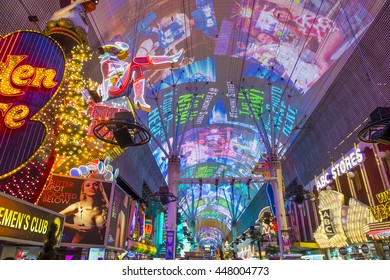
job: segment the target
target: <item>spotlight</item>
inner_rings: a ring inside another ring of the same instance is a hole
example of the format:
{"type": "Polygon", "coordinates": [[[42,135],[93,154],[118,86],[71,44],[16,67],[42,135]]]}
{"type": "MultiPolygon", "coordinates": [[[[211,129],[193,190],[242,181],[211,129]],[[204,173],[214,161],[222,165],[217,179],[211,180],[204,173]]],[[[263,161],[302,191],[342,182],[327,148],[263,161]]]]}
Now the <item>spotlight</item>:
{"type": "Polygon", "coordinates": [[[32,16],[28,16],[28,20],[31,22],[36,23],[39,21],[37,16],[35,15],[30,15],[32,16]]]}
{"type": "Polygon", "coordinates": [[[298,204],[301,204],[305,199],[304,195],[303,194],[299,194],[297,195],[296,195],[293,201],[294,202],[298,204]]]}

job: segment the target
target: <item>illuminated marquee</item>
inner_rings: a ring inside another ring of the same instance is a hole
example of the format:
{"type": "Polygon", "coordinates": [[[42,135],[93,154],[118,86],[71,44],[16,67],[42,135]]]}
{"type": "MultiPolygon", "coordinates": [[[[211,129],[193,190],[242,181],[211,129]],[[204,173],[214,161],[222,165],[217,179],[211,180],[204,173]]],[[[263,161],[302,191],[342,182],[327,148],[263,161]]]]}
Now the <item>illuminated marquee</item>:
{"type": "Polygon", "coordinates": [[[340,247],[348,245],[347,241],[347,237],[343,228],[342,221],[342,208],[344,204],[344,195],[335,191],[329,190],[322,190],[319,194],[319,201],[318,210],[320,214],[321,219],[321,223],[317,229],[314,233],[314,237],[316,241],[321,248],[334,247],[340,247]]]}
{"type": "Polygon", "coordinates": [[[323,190],[319,192],[319,211],[321,219],[321,224],[314,233],[314,237],[316,241],[321,248],[338,247],[344,247],[350,244],[367,242],[367,237],[364,231],[365,226],[373,221],[373,220],[369,213],[369,207],[354,198],[350,198],[349,201],[348,206],[344,204],[344,194],[331,190],[323,190]]]}

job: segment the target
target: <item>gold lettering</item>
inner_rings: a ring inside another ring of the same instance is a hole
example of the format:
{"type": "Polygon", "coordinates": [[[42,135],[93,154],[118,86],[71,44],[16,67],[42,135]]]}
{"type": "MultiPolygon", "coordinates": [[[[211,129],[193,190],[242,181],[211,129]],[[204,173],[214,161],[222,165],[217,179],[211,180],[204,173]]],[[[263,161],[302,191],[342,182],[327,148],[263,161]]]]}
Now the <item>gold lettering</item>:
{"type": "Polygon", "coordinates": [[[15,226],[16,228],[15,223],[17,219],[17,217],[19,213],[16,211],[14,211],[12,216],[11,225],[10,224],[11,228],[15,228],[15,226]]]}
{"type": "Polygon", "coordinates": [[[23,228],[25,230],[27,230],[29,227],[29,223],[31,216],[29,215],[27,215],[25,220],[25,224],[23,228]]]}
{"type": "Polygon", "coordinates": [[[390,201],[388,201],[384,206],[384,211],[386,214],[386,219],[389,215],[390,217],[390,201]]]}
{"type": "MultiPolygon", "coordinates": [[[[4,207],[0,207],[0,218],[4,217],[3,216],[3,212],[5,211],[5,208],[4,207]]],[[[1,224],[2,224],[2,223],[1,222],[1,224]]]]}
{"type": "Polygon", "coordinates": [[[12,103],[10,104],[4,103],[0,103],[0,111],[2,116],[5,117],[6,114],[8,110],[12,105],[12,103]]]}
{"type": "Polygon", "coordinates": [[[378,206],[379,210],[381,214],[381,218],[383,219],[387,218],[387,213],[385,208],[383,204],[379,205],[378,206]]]}
{"type": "Polygon", "coordinates": [[[4,119],[4,122],[6,126],[12,129],[16,129],[20,127],[25,123],[24,119],[28,116],[29,112],[29,108],[27,106],[23,105],[17,105],[9,110],[6,115],[4,119]]]}
{"type": "Polygon", "coordinates": [[[44,220],[42,224],[43,226],[42,230],[42,234],[46,234],[48,227],[48,221],[46,220],[44,220]]]}
{"type": "Polygon", "coordinates": [[[381,214],[379,210],[379,207],[377,206],[372,207],[370,208],[371,212],[371,213],[373,216],[375,220],[380,220],[381,218],[381,214]]]}
{"type": "Polygon", "coordinates": [[[28,56],[11,56],[9,55],[5,64],[3,63],[2,62],[1,69],[1,73],[0,90],[0,94],[4,96],[15,96],[22,95],[25,93],[18,89],[13,87],[11,83],[11,77],[14,70],[17,65],[28,56]]]}
{"type": "Polygon", "coordinates": [[[42,83],[43,87],[47,88],[48,89],[55,87],[57,84],[57,82],[54,82],[54,79],[56,75],[57,74],[55,70],[51,69],[45,69],[44,74],[44,78],[42,83]]]}
{"type": "Polygon", "coordinates": [[[23,65],[16,67],[28,56],[24,55],[17,56],[9,55],[7,59],[6,63],[0,62],[0,95],[7,96],[19,96],[25,94],[22,90],[16,87],[30,86],[33,87],[43,87],[47,89],[50,89],[56,86],[58,83],[54,81],[57,72],[53,69],[35,68],[29,65],[23,65]]]}
{"type": "Polygon", "coordinates": [[[29,84],[30,84],[31,80],[30,78],[34,75],[34,71],[35,72],[33,67],[29,65],[22,65],[15,69],[11,77],[13,84],[15,84],[17,86],[25,86],[29,84]]]}
{"type": "Polygon", "coordinates": [[[46,88],[52,88],[57,85],[57,82],[54,82],[53,80],[56,75],[56,71],[52,69],[36,68],[35,71],[35,76],[33,80],[29,86],[36,87],[40,88],[39,87],[43,86],[46,88]]]}
{"type": "Polygon", "coordinates": [[[9,225],[12,219],[13,211],[14,210],[5,209],[4,214],[1,225],[9,227],[9,225]]]}
{"type": "Polygon", "coordinates": [[[23,223],[24,217],[27,215],[25,214],[19,213],[17,220],[17,225],[15,226],[19,229],[20,229],[23,223]]]}
{"type": "Polygon", "coordinates": [[[385,210],[385,208],[383,204],[379,204],[381,205],[378,205],[378,209],[381,215],[381,219],[387,218],[387,214],[385,210]]]}
{"type": "Polygon", "coordinates": [[[376,196],[378,200],[379,203],[384,203],[385,201],[385,196],[383,192],[382,193],[376,194],[376,196]]]}

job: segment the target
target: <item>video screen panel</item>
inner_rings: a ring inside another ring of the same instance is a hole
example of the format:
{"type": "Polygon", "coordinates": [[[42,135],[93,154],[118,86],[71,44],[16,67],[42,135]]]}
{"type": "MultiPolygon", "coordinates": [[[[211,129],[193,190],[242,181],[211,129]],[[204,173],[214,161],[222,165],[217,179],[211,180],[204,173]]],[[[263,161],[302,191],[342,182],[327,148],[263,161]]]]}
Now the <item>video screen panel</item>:
{"type": "Polygon", "coordinates": [[[65,216],[64,228],[61,240],[61,245],[68,245],[77,244],[77,246],[91,246],[89,245],[101,246],[105,245],[106,234],[109,221],[110,199],[113,187],[113,183],[99,180],[92,178],[75,177],[52,174],[49,179],[37,203],[38,205],[57,212],[65,216]]]}
{"type": "MultiPolygon", "coordinates": [[[[150,107],[150,113],[137,111],[137,116],[153,135],[149,145],[163,174],[167,176],[167,156],[161,149],[169,150],[167,143],[176,144],[181,158],[181,178],[248,177],[256,163],[261,160],[263,154],[273,149],[282,155],[294,139],[296,133],[326,92],[315,87],[330,78],[330,72],[341,57],[353,49],[374,18],[375,9],[370,1],[364,0],[343,1],[333,0],[316,1],[260,0],[216,1],[206,0],[193,0],[173,6],[170,1],[149,1],[134,8],[129,1],[118,1],[108,8],[103,1],[92,15],[99,27],[99,33],[103,34],[108,40],[119,34],[130,47],[131,56],[173,55],[183,51],[183,57],[177,68],[143,72],[146,79],[145,99],[150,107]]],[[[185,197],[192,188],[184,184],[179,186],[180,196],[185,197]]],[[[244,194],[248,192],[245,184],[236,184],[238,192],[244,194]]],[[[215,210],[204,206],[202,215],[209,217],[215,210]]],[[[208,185],[210,198],[216,195],[212,185],[208,185]]],[[[227,198],[231,196],[231,188],[225,187],[227,198]]],[[[254,192],[260,188],[260,184],[252,184],[254,192]]]]}

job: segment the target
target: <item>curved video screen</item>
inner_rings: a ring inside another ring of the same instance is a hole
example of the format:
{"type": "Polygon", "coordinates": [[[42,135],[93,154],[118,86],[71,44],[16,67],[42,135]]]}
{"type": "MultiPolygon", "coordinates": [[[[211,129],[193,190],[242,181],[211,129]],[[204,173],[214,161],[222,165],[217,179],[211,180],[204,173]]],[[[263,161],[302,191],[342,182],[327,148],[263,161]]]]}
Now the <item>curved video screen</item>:
{"type": "MultiPolygon", "coordinates": [[[[171,145],[181,158],[181,178],[249,177],[254,166],[261,159],[263,154],[272,151],[283,154],[292,142],[297,128],[321,99],[326,91],[316,89],[316,84],[330,78],[329,74],[340,58],[354,47],[374,19],[373,5],[367,0],[351,0],[347,1],[327,0],[322,1],[260,0],[219,1],[203,0],[191,0],[174,4],[170,1],[149,1],[135,4],[128,1],[117,1],[109,7],[103,2],[99,4],[98,9],[90,15],[97,24],[99,33],[104,35],[107,41],[119,34],[124,42],[130,46],[129,51],[132,57],[147,56],[180,56],[179,62],[172,63],[172,67],[151,70],[145,69],[145,100],[150,109],[148,113],[137,111],[137,117],[154,135],[149,145],[163,173],[167,177],[167,154],[171,145]]],[[[227,219],[230,214],[226,210],[220,218],[221,211],[203,205],[198,218],[214,216],[218,219],[227,219]]],[[[207,184],[203,189],[205,196],[216,197],[213,185],[207,184]]],[[[182,198],[193,189],[184,183],[178,187],[182,198]]],[[[247,194],[246,185],[236,183],[237,193],[247,194]]],[[[231,198],[231,188],[225,187],[226,196],[231,198]]],[[[260,184],[254,184],[253,191],[260,189],[260,184]]],[[[239,209],[243,209],[246,201],[242,200],[239,209]]],[[[133,101],[133,92],[129,98],[133,101]]]]}

